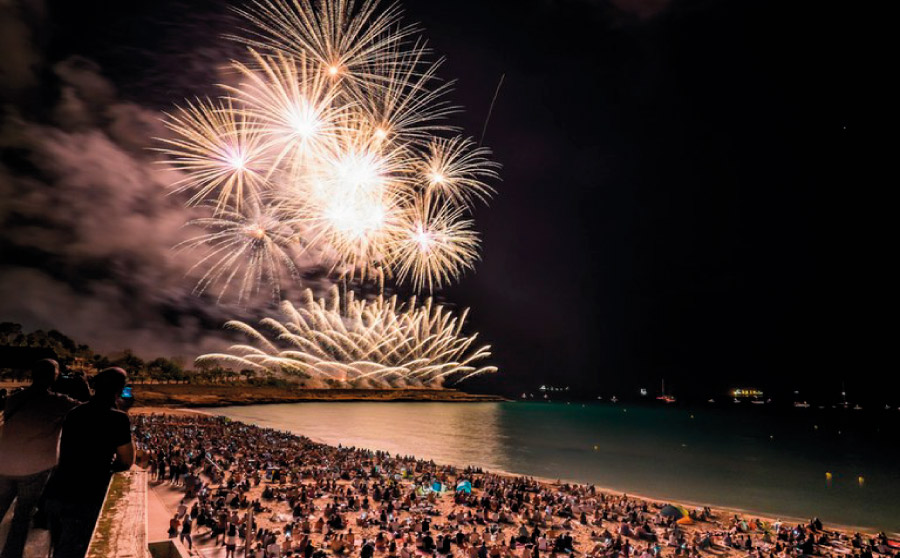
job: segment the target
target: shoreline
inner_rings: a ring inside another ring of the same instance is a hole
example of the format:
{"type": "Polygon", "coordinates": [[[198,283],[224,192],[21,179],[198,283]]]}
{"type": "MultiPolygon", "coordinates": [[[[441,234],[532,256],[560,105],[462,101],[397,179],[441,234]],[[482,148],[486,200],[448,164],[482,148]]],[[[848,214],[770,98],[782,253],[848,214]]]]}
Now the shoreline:
{"type": "MultiPolygon", "coordinates": [[[[748,516],[765,521],[771,524],[778,520],[790,524],[807,524],[810,518],[801,518],[785,515],[776,516],[770,512],[731,507],[705,502],[697,502],[691,500],[660,498],[645,494],[625,491],[616,488],[587,483],[561,477],[557,479],[491,468],[483,468],[485,473],[512,478],[528,477],[546,486],[557,486],[561,484],[580,485],[594,485],[599,492],[615,495],[622,495],[651,504],[666,503],[674,503],[691,508],[709,507],[718,519],[725,520],[735,515],[748,516]]],[[[140,414],[173,414],[179,416],[201,415],[210,417],[225,416],[193,408],[143,407],[136,407],[129,412],[140,414]]],[[[825,528],[851,535],[856,532],[873,535],[882,531],[872,527],[848,525],[827,522],[825,528]]],[[[337,444],[301,433],[289,431],[281,431],[307,438],[316,443],[336,448],[337,444]]],[[[435,461],[438,465],[447,465],[462,469],[472,464],[435,461]]],[[[243,421],[226,417],[236,423],[251,425],[260,428],[268,428],[243,421]]],[[[888,536],[894,539],[900,538],[900,532],[886,532],[888,536]]],[[[363,449],[381,452],[382,448],[359,447],[363,449]]],[[[416,455],[416,459],[432,459],[416,455]]]]}
{"type": "Polygon", "coordinates": [[[472,394],[450,388],[402,388],[380,389],[318,388],[256,386],[239,383],[202,385],[192,384],[133,384],[135,407],[181,408],[195,408],[276,404],[310,402],[356,402],[367,401],[390,402],[500,402],[508,400],[500,396],[484,394],[472,394]]]}

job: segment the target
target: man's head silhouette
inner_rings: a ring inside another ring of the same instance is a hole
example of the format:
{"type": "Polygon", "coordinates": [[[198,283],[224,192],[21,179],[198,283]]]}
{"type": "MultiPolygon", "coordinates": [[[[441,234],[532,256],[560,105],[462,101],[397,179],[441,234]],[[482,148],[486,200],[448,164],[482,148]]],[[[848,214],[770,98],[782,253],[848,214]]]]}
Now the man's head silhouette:
{"type": "Polygon", "coordinates": [[[111,403],[115,401],[116,397],[121,393],[127,382],[127,374],[122,368],[115,367],[105,369],[96,375],[93,380],[94,398],[100,401],[111,403]]]}
{"type": "Polygon", "coordinates": [[[49,359],[43,359],[34,363],[31,368],[32,386],[38,389],[49,389],[53,384],[58,376],[59,366],[55,360],[49,359]]]}

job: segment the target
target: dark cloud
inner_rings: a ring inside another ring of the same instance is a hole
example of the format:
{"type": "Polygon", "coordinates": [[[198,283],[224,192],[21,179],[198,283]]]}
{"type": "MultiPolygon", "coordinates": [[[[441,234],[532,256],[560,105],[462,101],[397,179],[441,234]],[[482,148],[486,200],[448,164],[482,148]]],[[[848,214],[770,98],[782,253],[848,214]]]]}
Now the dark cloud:
{"type": "Polygon", "coordinates": [[[34,327],[53,327],[106,350],[130,347],[141,353],[192,354],[221,345],[208,331],[211,325],[227,318],[222,309],[202,307],[191,293],[190,255],[171,249],[188,234],[182,224],[192,216],[176,198],[166,195],[172,176],[146,148],[149,139],[163,133],[156,113],[117,99],[114,86],[103,77],[96,63],[73,57],[53,66],[60,94],[47,122],[36,122],[8,113],[2,124],[3,162],[0,166],[0,221],[4,258],[0,273],[0,316],[34,327]]]}
{"type": "Polygon", "coordinates": [[[43,19],[44,5],[40,2],[19,2],[15,0],[0,0],[0,50],[3,54],[0,58],[0,93],[4,96],[15,96],[37,84],[37,71],[42,58],[34,45],[33,23],[43,19]]]}
{"type": "MultiPolygon", "coordinates": [[[[105,350],[131,348],[140,354],[168,354],[193,355],[222,348],[224,341],[217,328],[229,318],[248,318],[246,309],[217,304],[212,297],[191,292],[202,270],[193,267],[203,253],[172,248],[192,235],[184,224],[196,216],[177,196],[169,195],[169,186],[177,180],[175,173],[160,163],[152,149],[153,138],[166,135],[157,112],[117,99],[115,86],[103,76],[97,63],[75,56],[53,66],[60,94],[47,122],[34,122],[8,112],[0,136],[5,154],[0,169],[0,225],[5,233],[0,243],[6,256],[0,270],[0,317],[22,322],[29,327],[56,328],[105,350]]],[[[320,287],[326,283],[314,276],[304,282],[304,287],[320,287]]],[[[315,270],[315,262],[300,262],[303,271],[315,270]]],[[[267,300],[260,299],[258,307],[268,311],[267,300]]]]}
{"type": "MultiPolygon", "coordinates": [[[[0,254],[0,319],[21,322],[28,328],[56,328],[101,350],[132,349],[141,355],[173,354],[191,357],[224,347],[228,338],[220,329],[225,321],[235,318],[253,322],[275,311],[266,291],[241,307],[215,299],[219,292],[196,294],[193,290],[204,269],[194,267],[205,252],[173,248],[198,232],[184,225],[199,215],[169,188],[179,177],[159,161],[155,139],[167,135],[158,110],[124,99],[98,63],[77,54],[51,64],[31,39],[42,25],[40,18],[27,19],[25,4],[0,5],[9,19],[2,25],[16,31],[6,39],[10,42],[9,80],[0,123],[0,254]],[[38,103],[21,101],[21,94],[52,95],[38,103]]],[[[282,293],[293,297],[300,288],[313,288],[320,294],[330,283],[310,254],[296,263],[305,280],[282,293]]],[[[229,60],[234,45],[224,44],[219,60],[229,60]]],[[[209,46],[199,56],[203,60],[214,57],[209,46]]],[[[199,70],[186,68],[188,75],[196,75],[199,70]]],[[[214,68],[222,81],[229,79],[214,68]]]]}

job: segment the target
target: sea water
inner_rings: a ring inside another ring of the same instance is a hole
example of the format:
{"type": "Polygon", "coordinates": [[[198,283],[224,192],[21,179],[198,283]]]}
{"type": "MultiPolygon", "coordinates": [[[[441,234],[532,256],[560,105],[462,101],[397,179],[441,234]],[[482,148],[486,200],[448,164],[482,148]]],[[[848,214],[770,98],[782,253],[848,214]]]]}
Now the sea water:
{"type": "Polygon", "coordinates": [[[700,503],[751,511],[777,517],[808,518],[816,516],[826,522],[896,532],[900,531],[900,456],[897,420],[887,412],[857,413],[851,410],[825,411],[810,409],[775,412],[751,407],[746,410],[572,403],[538,403],[324,402],[209,408],[210,412],[265,427],[286,430],[327,443],[383,450],[458,465],[473,465],[520,474],[590,483],[620,491],[687,503],[700,503]]]}

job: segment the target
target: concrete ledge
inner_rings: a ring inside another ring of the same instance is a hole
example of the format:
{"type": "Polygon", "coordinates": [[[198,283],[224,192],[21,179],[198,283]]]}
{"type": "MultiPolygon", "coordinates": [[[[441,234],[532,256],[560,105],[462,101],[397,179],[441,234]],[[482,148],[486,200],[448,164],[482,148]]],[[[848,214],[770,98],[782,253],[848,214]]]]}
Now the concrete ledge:
{"type": "Polygon", "coordinates": [[[150,558],[147,535],[147,472],[140,470],[115,474],[110,483],[86,556],[90,558],[150,558]]]}
{"type": "Polygon", "coordinates": [[[149,543],[149,553],[152,558],[188,558],[190,555],[186,549],[179,543],[173,539],[169,539],[165,540],[159,541],[149,543]]]}

